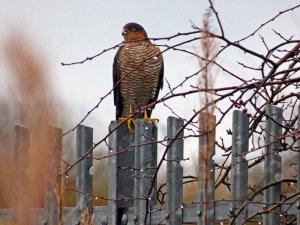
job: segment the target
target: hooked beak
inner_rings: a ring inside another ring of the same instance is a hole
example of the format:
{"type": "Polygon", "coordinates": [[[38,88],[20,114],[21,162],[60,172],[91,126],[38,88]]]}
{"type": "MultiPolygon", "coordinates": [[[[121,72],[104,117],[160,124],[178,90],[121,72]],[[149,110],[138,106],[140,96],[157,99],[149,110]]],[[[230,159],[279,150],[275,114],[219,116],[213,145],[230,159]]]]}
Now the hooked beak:
{"type": "Polygon", "coordinates": [[[127,29],[123,29],[122,33],[122,37],[123,36],[127,35],[128,31],[127,33],[127,29]]]}

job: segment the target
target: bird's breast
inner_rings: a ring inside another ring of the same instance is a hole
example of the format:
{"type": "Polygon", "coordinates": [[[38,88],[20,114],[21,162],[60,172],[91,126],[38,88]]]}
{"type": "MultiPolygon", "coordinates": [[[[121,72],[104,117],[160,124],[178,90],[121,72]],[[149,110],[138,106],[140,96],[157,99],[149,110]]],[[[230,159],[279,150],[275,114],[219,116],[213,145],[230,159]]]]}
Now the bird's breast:
{"type": "Polygon", "coordinates": [[[132,110],[136,112],[140,108],[148,104],[149,100],[154,98],[154,96],[157,90],[159,80],[159,76],[162,66],[162,57],[159,48],[153,45],[145,44],[140,44],[138,45],[134,45],[124,46],[120,54],[119,60],[120,80],[120,88],[121,96],[123,100],[123,104],[125,111],[129,109],[129,105],[131,104],[132,110]]]}

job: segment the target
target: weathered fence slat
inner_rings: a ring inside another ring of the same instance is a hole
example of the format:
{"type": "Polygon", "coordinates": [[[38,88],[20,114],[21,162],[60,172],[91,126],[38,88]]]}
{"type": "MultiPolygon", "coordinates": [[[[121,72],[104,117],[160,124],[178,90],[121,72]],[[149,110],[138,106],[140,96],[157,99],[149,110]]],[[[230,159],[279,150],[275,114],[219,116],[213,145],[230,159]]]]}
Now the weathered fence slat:
{"type": "Polygon", "coordinates": [[[90,170],[93,165],[93,152],[88,153],[88,151],[92,149],[93,145],[93,129],[82,125],[79,125],[76,130],[76,160],[81,160],[77,165],[76,189],[79,193],[76,193],[76,200],[77,204],[76,215],[77,219],[79,219],[80,215],[91,216],[93,212],[92,200],[92,196],[80,193],[80,192],[85,193],[93,194],[93,175],[90,174],[90,170]],[[81,158],[84,157],[84,159],[81,158]]]}
{"type": "MultiPolygon", "coordinates": [[[[230,216],[235,216],[235,212],[243,202],[243,201],[247,200],[248,178],[248,162],[244,159],[245,155],[248,151],[249,131],[248,132],[249,126],[249,120],[246,114],[238,110],[233,111],[232,128],[232,149],[231,172],[231,189],[232,211],[233,215],[230,216]]],[[[236,225],[242,224],[246,215],[246,211],[244,209],[237,217],[235,221],[236,225]]]]}
{"type": "Polygon", "coordinates": [[[134,202],[135,224],[140,225],[150,224],[151,222],[150,215],[148,214],[149,210],[156,202],[156,181],[152,187],[153,177],[156,170],[157,164],[157,127],[150,122],[141,119],[137,119],[135,130],[135,165],[134,188],[134,195],[135,199],[134,202]]]}
{"type": "MultiPolygon", "coordinates": [[[[135,162],[134,147],[132,147],[134,144],[134,133],[130,133],[127,127],[127,123],[125,123],[120,126],[119,121],[112,121],[109,128],[110,131],[113,131],[109,138],[109,150],[108,155],[111,155],[108,158],[108,198],[111,199],[108,203],[108,216],[107,220],[109,225],[117,225],[122,224],[121,221],[128,219],[128,215],[127,211],[129,207],[133,206],[134,186],[134,178],[133,180],[135,162]],[[112,201],[117,199],[120,201],[112,201]],[[124,199],[123,202],[119,200],[124,199]],[[127,184],[125,185],[119,185],[121,184],[127,184]]],[[[102,218],[103,223],[105,224],[106,218],[102,218]]]]}
{"type": "Polygon", "coordinates": [[[47,167],[48,173],[46,177],[46,188],[48,189],[46,195],[46,207],[47,211],[46,216],[46,223],[49,225],[54,225],[59,224],[59,220],[63,220],[63,212],[61,212],[61,207],[59,204],[60,200],[60,196],[58,196],[62,193],[61,186],[61,182],[62,182],[60,174],[61,164],[62,142],[62,129],[54,127],[48,127],[48,133],[47,142],[48,150],[46,151],[47,163],[47,167]]]}
{"type": "MultiPolygon", "coordinates": [[[[281,147],[280,140],[275,139],[282,135],[282,126],[281,128],[282,120],[282,116],[283,110],[275,106],[267,105],[266,110],[266,116],[267,118],[265,130],[265,149],[264,172],[264,179],[265,185],[281,180],[281,156],[278,155],[278,151],[279,151],[281,147]]],[[[275,203],[280,201],[280,184],[277,184],[270,187],[264,191],[264,199],[267,208],[272,207],[275,203]]],[[[263,214],[263,224],[280,225],[280,207],[277,207],[269,213],[263,214]]]]}
{"type": "Polygon", "coordinates": [[[215,182],[215,164],[212,158],[215,153],[215,123],[216,119],[215,116],[206,113],[202,113],[199,117],[199,126],[200,130],[199,145],[199,150],[198,173],[198,191],[199,199],[200,203],[198,212],[199,218],[197,222],[198,225],[214,225],[214,218],[215,182]]]}
{"type": "Polygon", "coordinates": [[[182,119],[178,119],[174,117],[168,117],[167,124],[167,128],[168,146],[171,145],[167,153],[167,196],[166,209],[168,216],[167,225],[182,225],[183,220],[182,216],[183,216],[182,208],[183,198],[183,168],[180,163],[183,158],[183,144],[184,146],[183,135],[184,135],[183,128],[184,121],[182,119]]]}

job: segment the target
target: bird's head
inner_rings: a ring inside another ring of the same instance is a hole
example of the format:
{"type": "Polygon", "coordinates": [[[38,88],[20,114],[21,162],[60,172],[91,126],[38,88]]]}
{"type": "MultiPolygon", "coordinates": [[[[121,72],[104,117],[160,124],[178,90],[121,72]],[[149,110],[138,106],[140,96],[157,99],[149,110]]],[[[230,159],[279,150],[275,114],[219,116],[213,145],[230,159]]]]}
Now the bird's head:
{"type": "Polygon", "coordinates": [[[125,41],[135,41],[139,40],[148,39],[148,37],[146,32],[142,26],[136,23],[128,23],[123,27],[122,36],[123,36],[125,41]]]}

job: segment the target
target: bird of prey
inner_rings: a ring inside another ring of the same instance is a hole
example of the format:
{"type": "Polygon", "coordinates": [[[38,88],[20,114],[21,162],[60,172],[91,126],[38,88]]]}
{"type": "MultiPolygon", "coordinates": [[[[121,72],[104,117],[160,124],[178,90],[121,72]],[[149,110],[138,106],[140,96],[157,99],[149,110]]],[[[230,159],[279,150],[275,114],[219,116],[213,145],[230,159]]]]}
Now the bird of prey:
{"type": "Polygon", "coordinates": [[[142,118],[146,120],[155,120],[150,118],[153,107],[141,111],[142,108],[156,101],[160,90],[163,86],[163,81],[164,69],[163,58],[160,49],[149,40],[146,32],[142,26],[136,23],[128,23],[123,27],[122,35],[124,39],[124,43],[118,50],[115,56],[113,66],[114,103],[116,107],[116,120],[125,120],[132,116],[128,121],[128,128],[130,131],[131,123],[135,124],[135,118],[142,118]]]}

